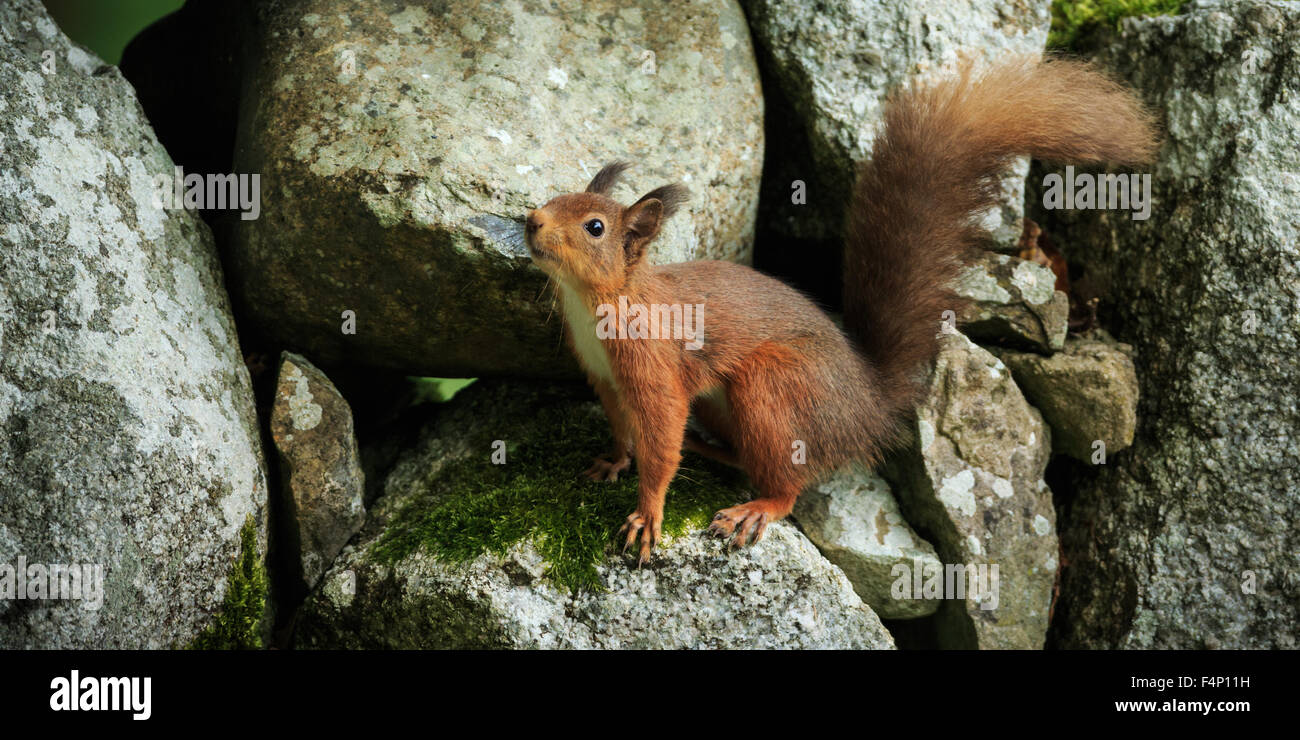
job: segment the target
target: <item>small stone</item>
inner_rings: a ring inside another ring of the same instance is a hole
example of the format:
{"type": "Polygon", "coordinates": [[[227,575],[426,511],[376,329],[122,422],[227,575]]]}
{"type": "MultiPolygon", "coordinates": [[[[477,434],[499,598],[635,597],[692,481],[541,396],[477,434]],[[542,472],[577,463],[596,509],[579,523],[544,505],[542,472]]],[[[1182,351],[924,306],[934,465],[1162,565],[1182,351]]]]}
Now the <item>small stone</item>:
{"type": "Polygon", "coordinates": [[[1132,445],[1137,424],[1138,382],[1129,345],[1116,343],[1098,329],[1087,338],[1069,339],[1062,351],[1048,357],[1033,353],[993,350],[1011,370],[1016,382],[1027,398],[1041,413],[1052,429],[1053,450],[1091,464],[1098,451],[1097,443],[1101,442],[1108,456],[1132,445]]]}
{"type": "Polygon", "coordinates": [[[282,358],[270,424],[273,440],[279,456],[282,481],[281,492],[294,548],[298,552],[303,583],[309,590],[315,586],[333,559],[364,522],[364,481],[350,407],[325,374],[300,355],[284,352],[282,358]]]}
{"type": "MultiPolygon", "coordinates": [[[[1021,347],[1047,353],[1061,349],[1064,345],[1068,330],[1069,301],[1065,293],[1054,290],[1055,276],[1049,268],[1010,256],[983,251],[962,273],[954,286],[955,292],[969,301],[957,317],[957,325],[961,332],[978,341],[1021,347]]],[[[995,372],[1001,365],[994,365],[990,372],[995,372]]]]}

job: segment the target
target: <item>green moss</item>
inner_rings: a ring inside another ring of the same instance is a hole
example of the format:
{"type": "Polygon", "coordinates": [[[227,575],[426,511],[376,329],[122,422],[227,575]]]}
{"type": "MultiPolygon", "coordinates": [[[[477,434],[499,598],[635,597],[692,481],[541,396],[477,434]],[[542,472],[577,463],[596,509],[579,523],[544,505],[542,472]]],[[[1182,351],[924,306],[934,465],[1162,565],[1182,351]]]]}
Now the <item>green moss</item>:
{"type": "MultiPolygon", "coordinates": [[[[449,562],[463,562],[486,552],[502,554],[514,543],[532,536],[548,564],[548,576],[560,586],[577,590],[601,589],[596,567],[614,548],[614,536],[636,504],[637,476],[625,475],[616,482],[591,482],[577,475],[588,467],[594,454],[609,447],[608,427],[603,418],[587,413],[585,408],[566,405],[540,411],[526,422],[536,435],[524,443],[506,446],[506,465],[491,464],[492,438],[477,439],[472,447],[484,453],[449,463],[427,490],[397,513],[371,551],[376,560],[391,564],[420,549],[449,562]]],[[[674,536],[705,527],[718,509],[741,502],[744,478],[739,472],[689,454],[668,492],[663,525],[664,536],[674,536]]]]}
{"type": "Polygon", "coordinates": [[[240,553],[227,581],[227,588],[222,606],[211,625],[190,644],[190,649],[213,649],[222,650],[245,649],[259,649],[263,647],[262,622],[265,617],[268,594],[268,578],[257,545],[257,531],[254,518],[249,514],[240,532],[240,553]]]}
{"type": "Polygon", "coordinates": [[[415,391],[415,398],[413,403],[417,405],[430,402],[439,403],[450,401],[457,393],[474,382],[475,378],[450,378],[412,377],[408,379],[413,383],[415,391]]]}
{"type": "Polygon", "coordinates": [[[1067,49],[1080,49],[1100,29],[1106,27],[1118,29],[1122,19],[1130,16],[1173,14],[1179,11],[1186,0],[1055,0],[1052,6],[1052,23],[1048,41],[1048,48],[1067,49]]]}

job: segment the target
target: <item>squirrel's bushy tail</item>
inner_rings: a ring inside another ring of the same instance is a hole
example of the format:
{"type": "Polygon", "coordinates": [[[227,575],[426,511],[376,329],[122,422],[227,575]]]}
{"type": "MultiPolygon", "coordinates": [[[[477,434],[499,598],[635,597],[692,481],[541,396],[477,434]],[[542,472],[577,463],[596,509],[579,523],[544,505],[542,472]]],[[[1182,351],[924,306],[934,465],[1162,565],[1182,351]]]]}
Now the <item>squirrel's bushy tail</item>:
{"type": "Polygon", "coordinates": [[[1150,117],[1133,94],[1084,63],[1020,58],[976,73],[968,66],[954,76],[896,94],[888,103],[872,157],[860,168],[846,224],[844,311],[846,327],[859,343],[882,383],[881,399],[893,419],[917,400],[912,374],[937,354],[937,335],[944,311],[960,307],[950,288],[969,248],[987,236],[977,221],[996,203],[1001,181],[1015,157],[1026,154],[1053,162],[1137,164],[1149,160],[1157,143],[1150,117]]]}

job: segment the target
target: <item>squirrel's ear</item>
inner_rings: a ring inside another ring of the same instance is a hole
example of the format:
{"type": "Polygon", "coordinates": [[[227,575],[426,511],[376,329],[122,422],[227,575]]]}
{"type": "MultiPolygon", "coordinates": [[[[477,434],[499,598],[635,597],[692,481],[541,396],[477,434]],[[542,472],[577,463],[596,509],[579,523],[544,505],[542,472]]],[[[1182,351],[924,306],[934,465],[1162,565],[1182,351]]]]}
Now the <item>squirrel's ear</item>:
{"type": "Polygon", "coordinates": [[[644,257],[648,246],[657,234],[663,219],[664,203],[656,198],[643,198],[626,210],[624,221],[625,225],[624,244],[626,262],[629,267],[639,263],[644,257]]]}
{"type": "Polygon", "coordinates": [[[628,266],[636,264],[644,257],[647,247],[658,233],[663,222],[677,211],[679,207],[689,199],[689,190],[678,182],[657,188],[647,193],[626,210],[624,221],[626,230],[624,244],[628,266]]]}
{"type": "Polygon", "coordinates": [[[605,166],[599,171],[586,188],[586,192],[607,195],[610,190],[624,171],[630,167],[630,163],[623,161],[618,161],[605,166]]]}

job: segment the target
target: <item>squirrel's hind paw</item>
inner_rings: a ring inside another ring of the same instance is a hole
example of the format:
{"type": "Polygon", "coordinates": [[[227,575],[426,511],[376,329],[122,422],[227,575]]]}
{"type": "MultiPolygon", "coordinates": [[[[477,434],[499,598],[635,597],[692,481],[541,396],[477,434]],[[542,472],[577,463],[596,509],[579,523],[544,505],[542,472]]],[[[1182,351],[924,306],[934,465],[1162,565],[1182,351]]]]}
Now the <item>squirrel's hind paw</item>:
{"type": "Polygon", "coordinates": [[[619,460],[611,461],[605,456],[594,458],[592,466],[582,473],[582,477],[595,481],[617,481],[620,473],[630,469],[632,459],[628,456],[624,456],[619,460]]]}
{"type": "Polygon", "coordinates": [[[731,544],[735,547],[743,547],[748,544],[754,544],[761,540],[768,524],[771,520],[767,508],[756,502],[750,502],[716,512],[707,532],[723,538],[732,537],[731,544]]]}

